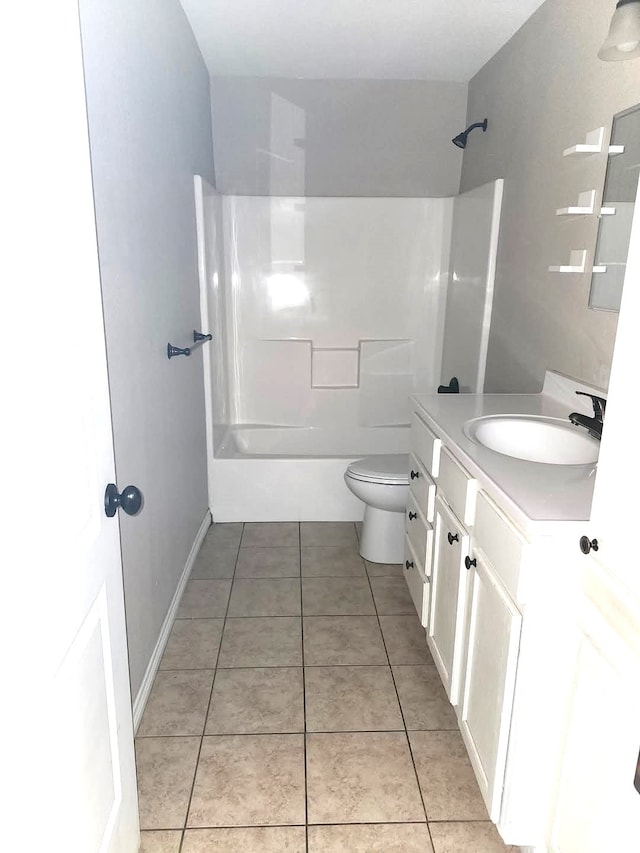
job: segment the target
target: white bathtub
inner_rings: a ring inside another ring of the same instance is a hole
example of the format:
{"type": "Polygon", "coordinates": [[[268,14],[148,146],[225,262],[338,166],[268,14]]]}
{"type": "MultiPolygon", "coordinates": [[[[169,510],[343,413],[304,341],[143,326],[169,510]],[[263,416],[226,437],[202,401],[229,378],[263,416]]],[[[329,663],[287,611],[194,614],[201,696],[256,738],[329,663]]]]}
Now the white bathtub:
{"type": "Polygon", "coordinates": [[[223,522],[246,521],[360,521],[365,507],[346,487],[343,476],[348,463],[363,456],[387,453],[407,453],[409,444],[409,426],[359,428],[350,430],[256,426],[231,426],[222,434],[217,436],[215,456],[211,463],[210,490],[210,507],[214,521],[223,522]]]}

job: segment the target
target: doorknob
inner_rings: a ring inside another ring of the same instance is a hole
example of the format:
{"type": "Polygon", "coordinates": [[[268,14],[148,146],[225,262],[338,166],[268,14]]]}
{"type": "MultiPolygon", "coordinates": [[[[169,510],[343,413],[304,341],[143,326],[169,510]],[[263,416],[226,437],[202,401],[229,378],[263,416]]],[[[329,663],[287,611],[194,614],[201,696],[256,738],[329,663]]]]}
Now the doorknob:
{"type": "Polygon", "coordinates": [[[598,552],[599,547],[598,539],[591,539],[587,536],[581,536],[579,542],[580,549],[583,554],[589,554],[591,550],[598,552]]]}
{"type": "Polygon", "coordinates": [[[116,485],[111,483],[106,487],[104,500],[105,514],[110,518],[114,516],[119,508],[122,508],[125,513],[132,516],[137,514],[140,510],[142,506],[143,498],[142,494],[136,486],[130,485],[126,486],[120,494],[116,485]]]}

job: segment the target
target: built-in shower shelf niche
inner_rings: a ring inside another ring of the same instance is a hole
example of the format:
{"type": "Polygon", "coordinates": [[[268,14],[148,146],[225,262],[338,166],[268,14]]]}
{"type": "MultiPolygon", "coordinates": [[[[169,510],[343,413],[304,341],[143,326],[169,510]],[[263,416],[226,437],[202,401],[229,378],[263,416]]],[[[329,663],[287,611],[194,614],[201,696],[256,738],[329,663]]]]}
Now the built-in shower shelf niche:
{"type": "Polygon", "coordinates": [[[587,190],[579,194],[577,204],[572,206],[556,209],[556,216],[582,215],[589,215],[594,213],[595,203],[596,190],[587,190]]]}
{"type": "Polygon", "coordinates": [[[359,387],[359,376],[360,370],[359,366],[360,356],[359,348],[319,348],[313,347],[311,353],[311,387],[315,389],[355,389],[359,387]]]}
{"type": "Polygon", "coordinates": [[[549,272],[564,273],[585,273],[586,264],[587,250],[585,249],[581,249],[579,250],[571,250],[568,264],[548,267],[549,272]]]}

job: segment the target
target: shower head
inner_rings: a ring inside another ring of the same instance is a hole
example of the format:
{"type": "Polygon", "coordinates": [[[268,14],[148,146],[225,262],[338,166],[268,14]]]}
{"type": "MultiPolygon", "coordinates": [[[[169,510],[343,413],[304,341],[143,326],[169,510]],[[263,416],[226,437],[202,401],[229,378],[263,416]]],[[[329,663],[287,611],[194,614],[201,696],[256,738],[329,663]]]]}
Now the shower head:
{"type": "Polygon", "coordinates": [[[482,128],[484,133],[487,129],[487,120],[485,117],[484,121],[472,124],[463,132],[452,139],[453,144],[462,149],[466,149],[467,140],[469,133],[474,129],[480,127],[482,128]]]}

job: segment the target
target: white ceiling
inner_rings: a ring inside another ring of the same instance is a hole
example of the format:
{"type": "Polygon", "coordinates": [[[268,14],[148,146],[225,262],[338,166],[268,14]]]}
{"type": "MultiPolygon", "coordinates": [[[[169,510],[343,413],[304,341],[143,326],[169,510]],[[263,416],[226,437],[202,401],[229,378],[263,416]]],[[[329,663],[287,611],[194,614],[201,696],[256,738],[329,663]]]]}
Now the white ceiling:
{"type": "Polygon", "coordinates": [[[446,80],[466,83],[542,4],[543,0],[314,0],[181,0],[211,75],[301,78],[346,78],[446,80]]]}

